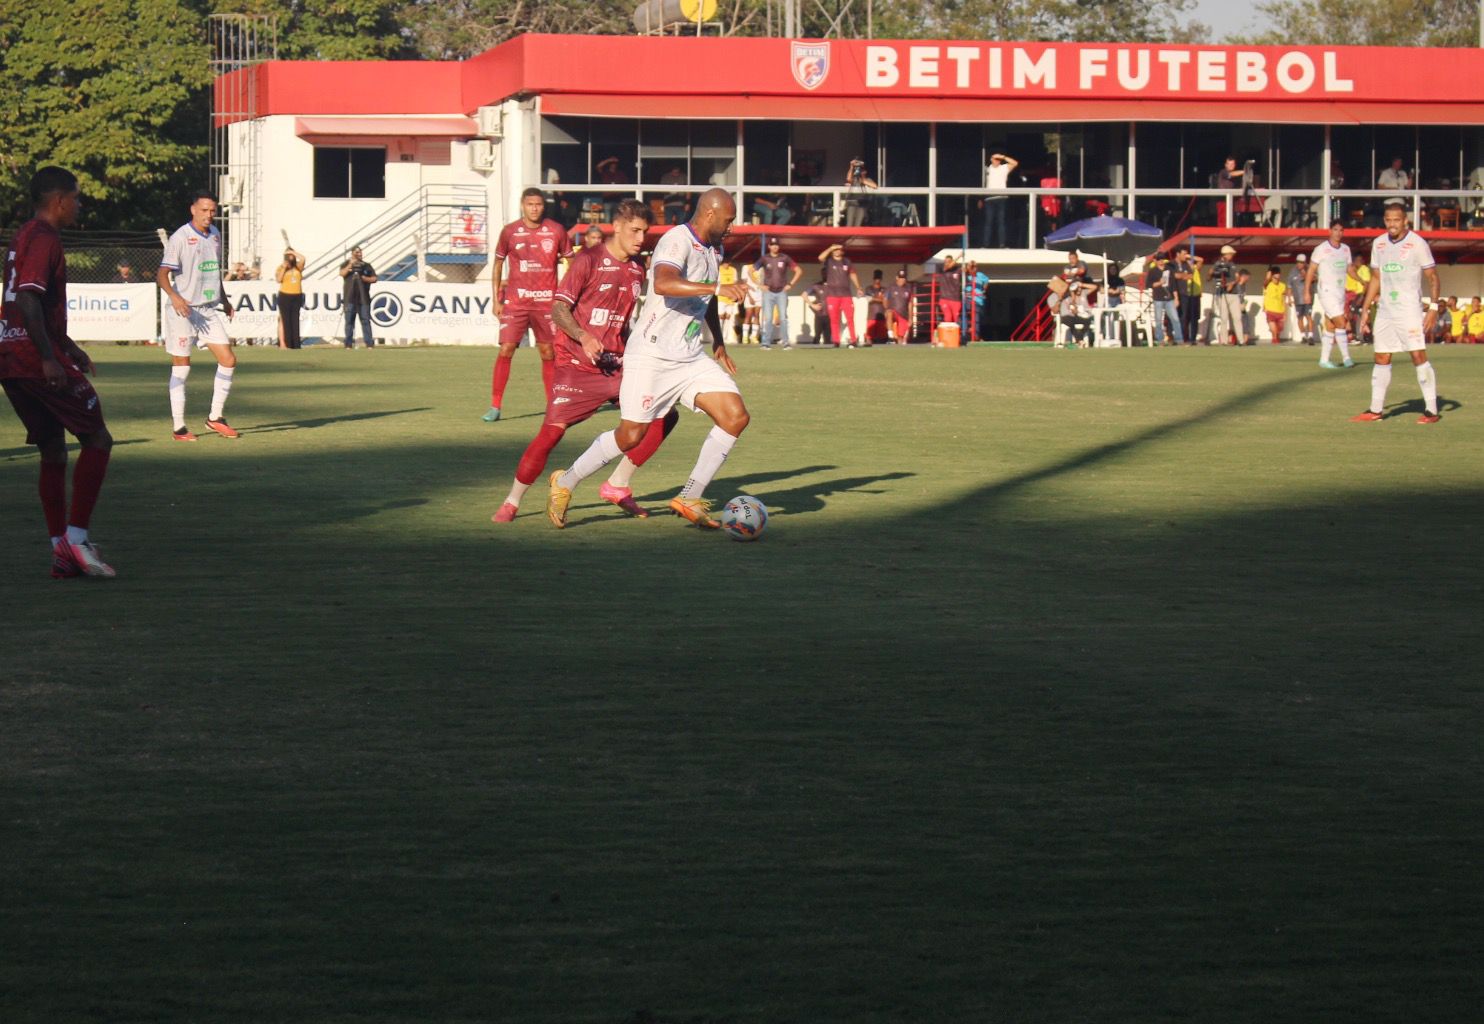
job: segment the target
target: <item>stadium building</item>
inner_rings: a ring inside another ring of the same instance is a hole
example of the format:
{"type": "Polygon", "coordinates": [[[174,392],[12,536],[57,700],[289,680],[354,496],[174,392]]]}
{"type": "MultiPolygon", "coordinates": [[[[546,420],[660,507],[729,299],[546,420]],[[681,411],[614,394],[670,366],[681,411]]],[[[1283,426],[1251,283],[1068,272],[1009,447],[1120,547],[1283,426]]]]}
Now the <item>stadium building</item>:
{"type": "Polygon", "coordinates": [[[1050,270],[1065,257],[1040,249],[1040,238],[1059,224],[1104,211],[1149,222],[1209,259],[1228,242],[1255,271],[1312,247],[1336,217],[1357,229],[1353,245],[1379,230],[1382,202],[1400,197],[1436,251],[1447,294],[1479,294],[1484,245],[1484,50],[1004,43],[830,39],[525,35],[461,62],[262,62],[227,73],[217,81],[217,124],[230,143],[221,186],[232,261],[275,263],[281,235],[310,256],[310,273],[332,271],[353,243],[387,276],[470,282],[488,277],[491,232],[518,215],[519,192],[537,183],[553,198],[552,214],[570,226],[603,221],[616,198],[633,195],[681,216],[688,197],[718,184],[735,192],[741,212],[732,250],[756,253],[761,233],[777,233],[798,260],[811,263],[828,242],[841,239],[862,268],[920,263],[945,249],[969,248],[993,279],[991,321],[1008,331],[1036,301],[1050,270]],[[1019,162],[1002,199],[1007,237],[985,250],[986,164],[995,152],[1019,162]],[[1218,188],[1218,176],[1229,155],[1248,170],[1244,187],[1218,188]],[[1381,176],[1399,159],[1407,187],[1381,187],[1381,176]],[[856,159],[875,186],[850,187],[846,175],[856,159]]]}

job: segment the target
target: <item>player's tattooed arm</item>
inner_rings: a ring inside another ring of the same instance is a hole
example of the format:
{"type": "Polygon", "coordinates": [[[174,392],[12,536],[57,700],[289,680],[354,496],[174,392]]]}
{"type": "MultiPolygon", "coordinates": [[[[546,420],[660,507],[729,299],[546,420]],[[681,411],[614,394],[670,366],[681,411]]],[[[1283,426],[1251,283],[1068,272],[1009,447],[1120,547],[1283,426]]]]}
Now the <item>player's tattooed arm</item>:
{"type": "Polygon", "coordinates": [[[553,300],[551,318],[556,327],[573,340],[579,343],[590,362],[596,364],[602,350],[601,342],[576,322],[571,306],[560,300],[553,300]]]}
{"type": "Polygon", "coordinates": [[[66,382],[66,374],[56,357],[53,341],[47,330],[45,313],[39,299],[34,292],[27,290],[18,290],[14,301],[19,308],[29,337],[40,355],[44,377],[49,386],[58,387],[66,382]]]}

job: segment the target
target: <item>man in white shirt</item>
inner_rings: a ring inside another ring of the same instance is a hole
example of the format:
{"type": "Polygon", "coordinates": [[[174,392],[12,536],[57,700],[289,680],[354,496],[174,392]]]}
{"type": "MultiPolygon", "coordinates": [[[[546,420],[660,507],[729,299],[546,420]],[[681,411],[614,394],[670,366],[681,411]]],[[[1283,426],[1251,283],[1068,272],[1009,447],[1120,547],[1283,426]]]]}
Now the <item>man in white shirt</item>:
{"type": "Polygon", "coordinates": [[[1008,244],[1007,221],[1006,217],[1009,204],[1009,196],[1004,193],[1008,187],[1009,177],[1018,165],[1018,160],[1001,153],[993,153],[985,170],[985,186],[988,194],[981,200],[980,205],[984,212],[983,217],[980,243],[982,248],[997,248],[1008,244]]]}
{"type": "Polygon", "coordinates": [[[1386,233],[1373,240],[1370,261],[1372,276],[1363,301],[1361,319],[1363,323],[1374,305],[1378,309],[1373,331],[1374,361],[1371,401],[1367,410],[1351,418],[1356,422],[1372,422],[1382,420],[1386,392],[1390,381],[1392,354],[1407,351],[1414,365],[1424,400],[1424,411],[1417,424],[1437,424],[1439,419],[1436,376],[1426,356],[1426,339],[1435,324],[1440,300],[1440,283],[1429,245],[1410,229],[1402,203],[1387,204],[1384,215],[1386,233]],[[1423,278],[1428,282],[1432,306],[1423,314],[1421,288],[1423,278]]]}
{"type": "Polygon", "coordinates": [[[1343,222],[1333,221],[1328,239],[1318,244],[1313,251],[1304,280],[1303,303],[1318,305],[1322,347],[1318,366],[1328,369],[1340,368],[1331,359],[1332,349],[1337,343],[1344,368],[1355,366],[1347,349],[1348,303],[1345,283],[1352,255],[1350,247],[1343,240],[1343,222]]]}

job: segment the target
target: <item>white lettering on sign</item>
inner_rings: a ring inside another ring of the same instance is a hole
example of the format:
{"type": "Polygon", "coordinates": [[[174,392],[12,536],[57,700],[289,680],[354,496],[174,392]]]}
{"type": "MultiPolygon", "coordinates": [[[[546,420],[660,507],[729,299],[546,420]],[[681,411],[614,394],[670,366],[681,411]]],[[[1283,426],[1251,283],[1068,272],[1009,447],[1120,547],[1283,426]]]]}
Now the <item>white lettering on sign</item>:
{"type": "Polygon", "coordinates": [[[1049,49],[1044,50],[1034,61],[1024,49],[1016,48],[1013,55],[1014,88],[1021,90],[1037,84],[1048,90],[1056,89],[1057,72],[1056,51],[1049,49]]]}
{"type": "Polygon", "coordinates": [[[1184,66],[1190,63],[1191,55],[1188,51],[1168,50],[1158,52],[1157,59],[1167,67],[1167,88],[1172,92],[1178,92],[1182,90],[1181,77],[1181,72],[1184,66]]]}
{"type": "Polygon", "coordinates": [[[933,88],[939,85],[938,67],[939,51],[937,47],[929,46],[910,46],[909,51],[909,71],[908,86],[915,88],[933,88]]]}
{"type": "Polygon", "coordinates": [[[1120,87],[1130,91],[1142,91],[1148,86],[1151,76],[1149,54],[1147,50],[1122,50],[1118,52],[1117,67],[1117,75],[1120,87]],[[1131,58],[1137,60],[1136,68],[1130,69],[1131,58]]]}
{"type": "Polygon", "coordinates": [[[968,88],[971,84],[971,72],[973,62],[979,59],[981,53],[977,47],[967,46],[949,46],[946,51],[947,60],[954,65],[955,85],[959,88],[968,88]]]}
{"type": "Polygon", "coordinates": [[[1236,55],[1236,92],[1261,92],[1267,87],[1268,79],[1265,66],[1266,62],[1263,54],[1253,51],[1239,51],[1236,55]]]}
{"type": "Polygon", "coordinates": [[[1354,79],[1342,79],[1338,76],[1337,63],[1337,54],[1332,51],[1327,51],[1322,54],[1325,80],[1324,92],[1354,92],[1354,79]]]}
{"type": "Polygon", "coordinates": [[[1201,92],[1222,92],[1226,90],[1225,74],[1226,70],[1226,54],[1218,51],[1202,50],[1196,54],[1196,68],[1197,72],[1196,89],[1201,92]]]}
{"type": "Polygon", "coordinates": [[[896,86],[900,77],[897,65],[897,54],[894,48],[887,46],[868,46],[866,50],[865,83],[868,88],[890,88],[896,86]]]}
{"type": "Polygon", "coordinates": [[[1281,88],[1288,92],[1299,93],[1308,91],[1315,81],[1316,73],[1313,63],[1305,53],[1289,52],[1279,59],[1276,68],[1276,77],[1281,88]]]}
{"type": "Polygon", "coordinates": [[[1089,48],[1081,51],[1079,55],[1080,62],[1079,73],[1079,88],[1084,91],[1090,90],[1095,79],[1106,77],[1107,73],[1108,50],[1103,48],[1089,48]]]}

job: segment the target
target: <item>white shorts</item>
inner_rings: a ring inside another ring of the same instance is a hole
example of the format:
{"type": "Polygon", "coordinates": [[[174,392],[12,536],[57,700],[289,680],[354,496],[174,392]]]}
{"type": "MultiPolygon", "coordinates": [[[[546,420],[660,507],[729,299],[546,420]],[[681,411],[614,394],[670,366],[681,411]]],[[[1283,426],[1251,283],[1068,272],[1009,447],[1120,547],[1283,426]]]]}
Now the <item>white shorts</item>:
{"type": "Polygon", "coordinates": [[[1380,353],[1394,353],[1424,350],[1426,346],[1421,322],[1412,323],[1378,318],[1373,327],[1373,351],[1380,353]]]}
{"type": "Polygon", "coordinates": [[[1315,294],[1316,305],[1323,316],[1329,319],[1344,317],[1347,312],[1346,293],[1321,290],[1315,294]]]}
{"type": "Polygon", "coordinates": [[[179,357],[188,357],[194,348],[215,345],[227,346],[231,343],[227,333],[227,318],[219,305],[191,307],[190,315],[182,319],[168,303],[165,308],[162,325],[164,345],[168,354],[179,357]]]}
{"type": "Polygon", "coordinates": [[[625,362],[619,397],[621,418],[631,422],[645,423],[663,417],[678,402],[693,412],[697,411],[696,398],[703,394],[720,392],[741,394],[731,375],[714,359],[704,354],[698,354],[694,359],[684,362],[646,360],[638,363],[625,362]]]}

